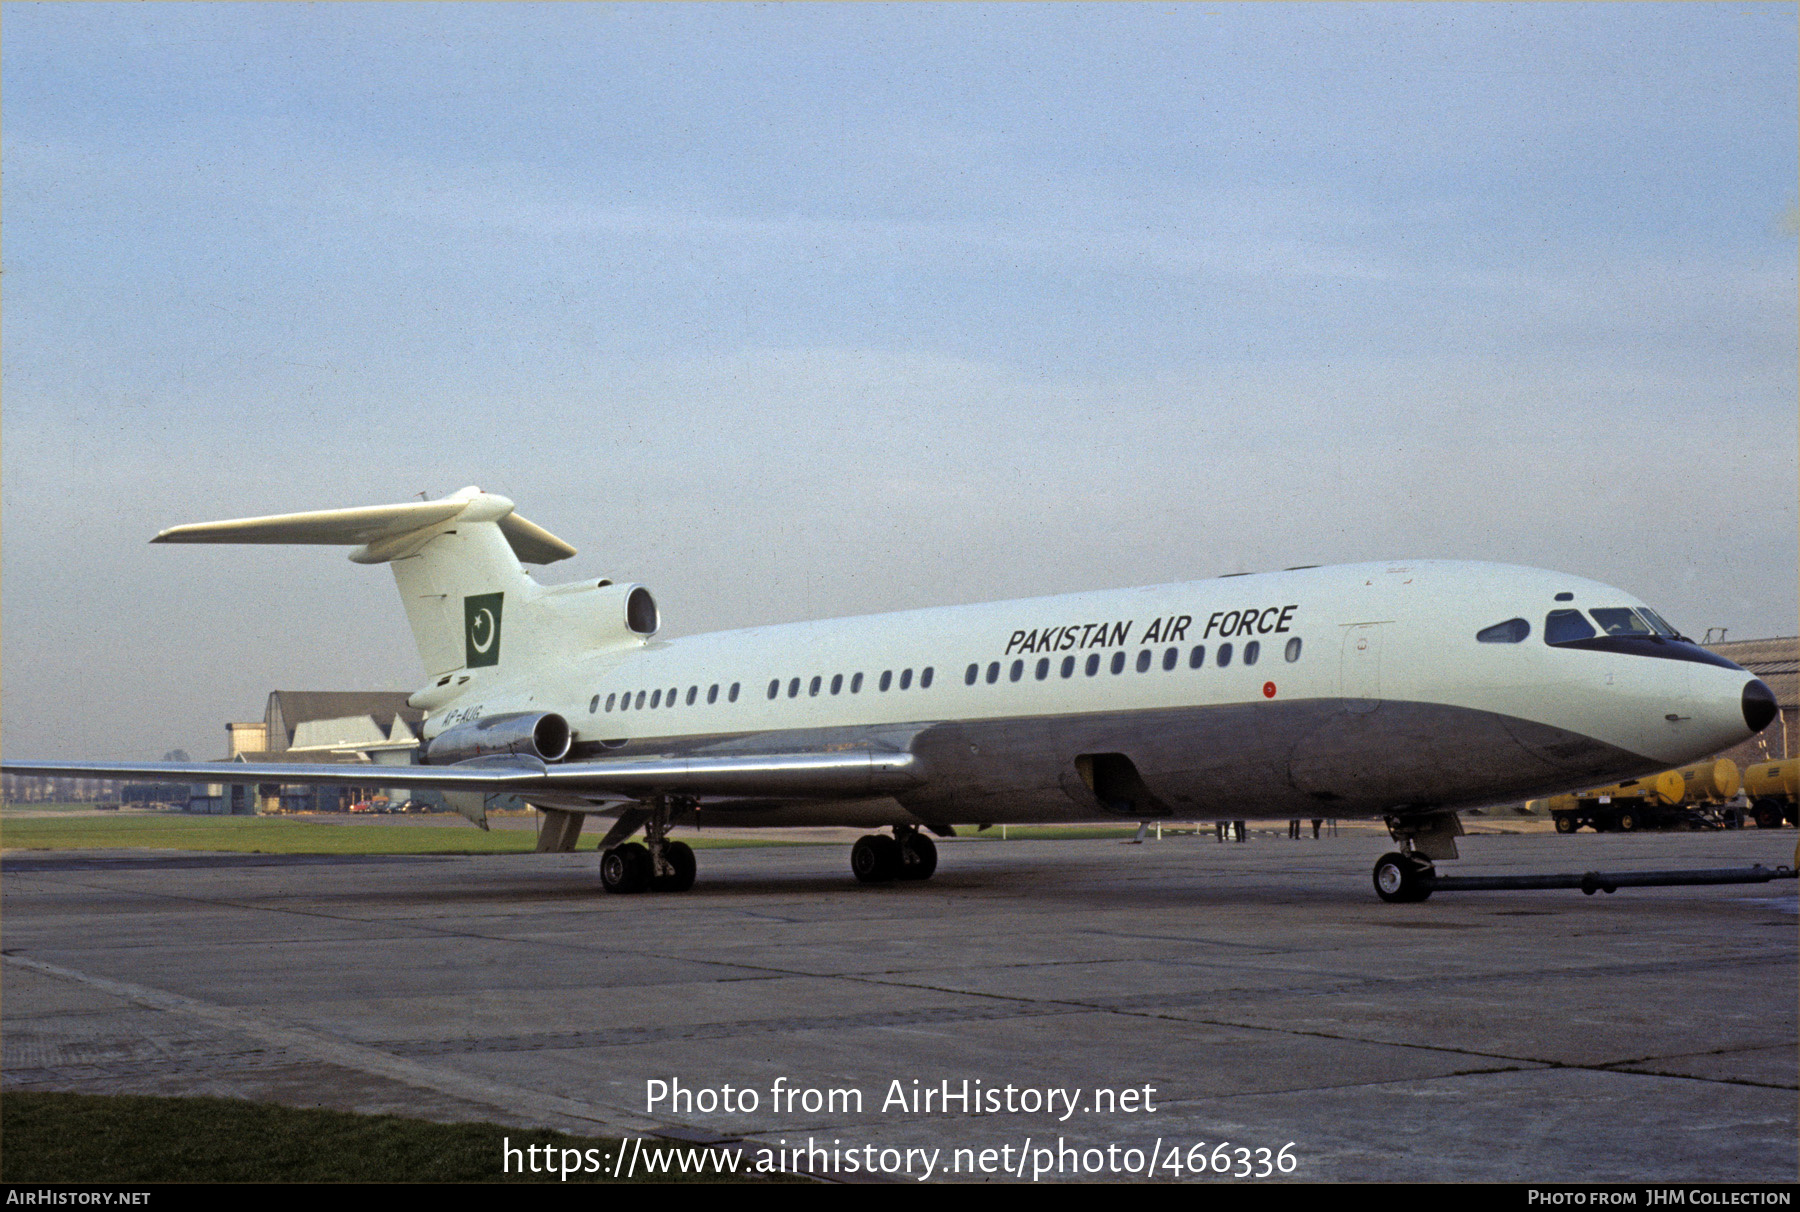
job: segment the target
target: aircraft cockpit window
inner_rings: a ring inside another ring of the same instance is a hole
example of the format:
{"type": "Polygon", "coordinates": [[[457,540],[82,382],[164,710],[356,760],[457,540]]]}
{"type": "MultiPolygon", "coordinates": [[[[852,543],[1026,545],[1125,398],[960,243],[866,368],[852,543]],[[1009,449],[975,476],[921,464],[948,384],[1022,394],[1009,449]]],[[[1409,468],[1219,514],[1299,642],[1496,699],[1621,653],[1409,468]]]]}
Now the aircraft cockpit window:
{"type": "Polygon", "coordinates": [[[1591,608],[1589,613],[1599,624],[1604,634],[1619,636],[1647,636],[1653,634],[1653,629],[1630,608],[1591,608]]]}
{"type": "Polygon", "coordinates": [[[1551,645],[1593,638],[1597,633],[1585,617],[1577,609],[1554,610],[1548,614],[1545,621],[1545,643],[1551,645]]]}
{"type": "Polygon", "coordinates": [[[1285,658],[1287,662],[1294,663],[1299,659],[1303,646],[1301,638],[1295,637],[1289,639],[1285,647],[1285,658]]]}
{"type": "Polygon", "coordinates": [[[1640,607],[1637,612],[1656,630],[1657,634],[1672,639],[1682,639],[1681,633],[1655,612],[1645,607],[1640,607]]]}
{"type": "Polygon", "coordinates": [[[1250,641],[1245,646],[1243,656],[1243,663],[1247,666],[1255,664],[1260,656],[1260,641],[1250,641]]]}
{"type": "Polygon", "coordinates": [[[1233,645],[1229,643],[1219,645],[1217,652],[1217,665],[1222,668],[1230,665],[1233,653],[1233,645]]]}
{"type": "Polygon", "coordinates": [[[1528,638],[1530,631],[1529,622],[1521,618],[1515,618],[1479,630],[1475,639],[1482,643],[1518,643],[1528,638]]]}
{"type": "Polygon", "coordinates": [[[1189,665],[1190,669],[1198,669],[1203,667],[1206,654],[1206,647],[1202,645],[1193,646],[1190,654],[1189,665]]]}

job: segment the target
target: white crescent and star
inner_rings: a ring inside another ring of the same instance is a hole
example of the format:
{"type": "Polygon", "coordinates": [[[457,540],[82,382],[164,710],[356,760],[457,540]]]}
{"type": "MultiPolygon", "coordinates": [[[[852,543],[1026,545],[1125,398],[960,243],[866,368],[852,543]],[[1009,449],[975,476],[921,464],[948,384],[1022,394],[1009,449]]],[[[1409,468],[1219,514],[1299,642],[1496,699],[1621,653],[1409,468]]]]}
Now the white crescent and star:
{"type": "Polygon", "coordinates": [[[470,627],[470,642],[476,652],[485,653],[492,647],[494,636],[494,620],[492,611],[486,608],[480,608],[472,619],[470,627]],[[488,634],[485,642],[480,639],[480,633],[485,629],[488,634]]]}

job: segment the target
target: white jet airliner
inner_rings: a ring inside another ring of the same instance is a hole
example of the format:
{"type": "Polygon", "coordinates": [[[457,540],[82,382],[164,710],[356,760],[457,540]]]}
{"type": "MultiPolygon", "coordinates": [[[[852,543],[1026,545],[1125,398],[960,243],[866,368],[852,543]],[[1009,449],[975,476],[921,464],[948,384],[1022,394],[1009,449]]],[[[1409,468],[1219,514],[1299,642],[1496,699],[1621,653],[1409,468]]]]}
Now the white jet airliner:
{"type": "MultiPolygon", "coordinates": [[[[154,542],[354,544],[353,562],[390,563],[429,679],[408,701],[427,713],[421,765],[406,768],[407,786],[442,790],[455,808],[485,829],[485,796],[511,792],[545,813],[539,849],[572,849],[587,814],[616,818],[600,845],[602,882],[609,891],[686,890],[696,874],[692,848],[668,836],[675,826],[853,825],[878,830],[855,843],[850,867],[862,882],[929,878],[937,862],[930,835],[951,836],[956,825],[1319,816],[1384,818],[1400,847],[1375,866],[1376,892],[1390,902],[1429,896],[1433,860],[1456,858],[1457,811],[1648,774],[1718,752],[1763,729],[1778,711],[1770,689],[1738,666],[1699,647],[1621,589],[1561,573],[1478,562],[1419,561],[1302,568],[1149,587],[799,623],[658,641],[659,609],[646,587],[602,580],[543,587],[521,565],[567,559],[575,549],[516,514],[511,500],[470,487],[440,500],[194,524],[163,531],[154,542]]],[[[211,783],[367,785],[368,766],[5,762],[17,774],[194,779],[211,783]]]]}

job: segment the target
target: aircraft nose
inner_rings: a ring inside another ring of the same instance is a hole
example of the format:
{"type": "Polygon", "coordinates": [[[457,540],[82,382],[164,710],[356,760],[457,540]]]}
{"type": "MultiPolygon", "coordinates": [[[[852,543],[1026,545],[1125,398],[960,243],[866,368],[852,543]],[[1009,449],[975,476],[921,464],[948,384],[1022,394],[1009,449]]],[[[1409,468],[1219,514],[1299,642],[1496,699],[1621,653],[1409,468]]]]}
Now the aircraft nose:
{"type": "Polygon", "coordinates": [[[1769,724],[1779,712],[1774,694],[1764,682],[1758,679],[1748,682],[1744,687],[1741,700],[1744,719],[1752,733],[1759,732],[1769,724]]]}

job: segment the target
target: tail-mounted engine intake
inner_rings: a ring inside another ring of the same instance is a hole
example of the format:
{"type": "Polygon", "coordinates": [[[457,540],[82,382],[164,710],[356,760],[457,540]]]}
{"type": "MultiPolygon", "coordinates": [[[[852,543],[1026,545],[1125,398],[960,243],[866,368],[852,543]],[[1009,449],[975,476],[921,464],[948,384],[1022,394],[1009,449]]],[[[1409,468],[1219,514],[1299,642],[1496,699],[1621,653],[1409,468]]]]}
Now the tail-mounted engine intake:
{"type": "Polygon", "coordinates": [[[475,758],[499,755],[519,755],[535,757],[547,763],[559,761],[569,753],[573,733],[564,717],[555,713],[528,712],[499,715],[459,725],[440,734],[429,743],[424,759],[427,764],[437,765],[450,764],[475,758]]]}

